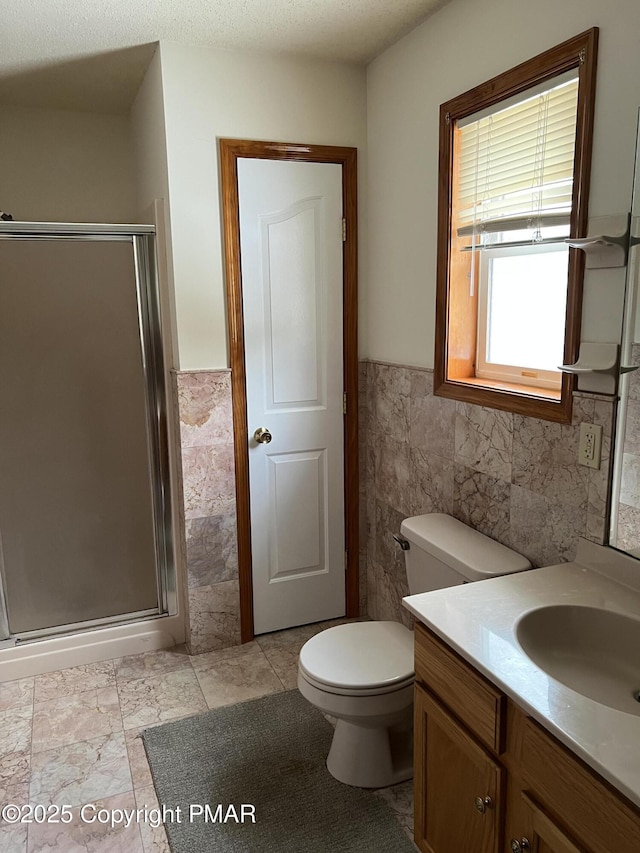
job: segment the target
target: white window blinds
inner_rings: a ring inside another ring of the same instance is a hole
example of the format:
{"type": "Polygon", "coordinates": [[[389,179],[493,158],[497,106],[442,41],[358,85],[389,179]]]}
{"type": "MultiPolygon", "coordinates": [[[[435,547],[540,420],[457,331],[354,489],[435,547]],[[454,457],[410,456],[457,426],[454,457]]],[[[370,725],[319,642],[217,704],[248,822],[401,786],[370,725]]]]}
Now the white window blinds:
{"type": "Polygon", "coordinates": [[[533,95],[529,91],[517,101],[492,113],[477,114],[457,123],[455,142],[457,148],[454,205],[458,236],[533,228],[538,232],[544,227],[568,224],[571,212],[578,89],[578,80],[555,80],[533,95]]]}

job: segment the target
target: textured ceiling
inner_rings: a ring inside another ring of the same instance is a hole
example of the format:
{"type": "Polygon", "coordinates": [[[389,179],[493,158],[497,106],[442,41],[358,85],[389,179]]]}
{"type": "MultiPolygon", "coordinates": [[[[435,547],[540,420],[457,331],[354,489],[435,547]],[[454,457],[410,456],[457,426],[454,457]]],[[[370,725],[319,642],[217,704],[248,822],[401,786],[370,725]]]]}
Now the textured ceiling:
{"type": "Polygon", "coordinates": [[[331,60],[366,63],[447,0],[0,0],[0,102],[41,106],[119,112],[128,109],[153,52],[153,44],[159,40],[212,47],[283,52],[331,60]]]}

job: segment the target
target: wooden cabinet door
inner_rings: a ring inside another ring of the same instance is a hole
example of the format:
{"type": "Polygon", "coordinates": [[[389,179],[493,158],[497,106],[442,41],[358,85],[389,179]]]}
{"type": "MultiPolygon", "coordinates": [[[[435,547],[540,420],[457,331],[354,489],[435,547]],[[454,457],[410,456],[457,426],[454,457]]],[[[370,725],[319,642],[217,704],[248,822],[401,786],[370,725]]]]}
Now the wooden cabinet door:
{"type": "Polygon", "coordinates": [[[503,770],[484,748],[480,746],[442,706],[422,688],[415,686],[415,818],[414,831],[416,844],[425,853],[500,853],[503,799],[503,770]]]}
{"type": "MultiPolygon", "coordinates": [[[[522,789],[531,793],[531,800],[555,814],[576,838],[574,845],[580,844],[593,853],[638,853],[640,849],[640,814],[637,808],[616,793],[575,755],[530,718],[525,718],[522,735],[521,749],[517,762],[519,774],[523,781],[522,789]]],[[[515,824],[510,820],[510,832],[522,830],[514,830],[515,824]]]]}
{"type": "Polygon", "coordinates": [[[531,798],[523,794],[526,827],[524,835],[510,840],[506,847],[511,853],[586,853],[586,849],[574,843],[557,824],[552,821],[531,798]]]}

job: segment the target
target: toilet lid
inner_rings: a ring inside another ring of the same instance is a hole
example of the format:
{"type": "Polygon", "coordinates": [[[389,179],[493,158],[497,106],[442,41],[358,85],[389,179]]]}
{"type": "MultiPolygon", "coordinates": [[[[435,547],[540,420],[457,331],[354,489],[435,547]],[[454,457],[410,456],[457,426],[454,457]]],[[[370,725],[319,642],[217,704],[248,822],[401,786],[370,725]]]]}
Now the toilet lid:
{"type": "Polygon", "coordinates": [[[344,624],[323,631],[306,642],[300,652],[299,663],[301,671],[315,681],[332,687],[362,690],[399,684],[413,678],[414,668],[413,633],[400,623],[375,621],[344,624]]]}

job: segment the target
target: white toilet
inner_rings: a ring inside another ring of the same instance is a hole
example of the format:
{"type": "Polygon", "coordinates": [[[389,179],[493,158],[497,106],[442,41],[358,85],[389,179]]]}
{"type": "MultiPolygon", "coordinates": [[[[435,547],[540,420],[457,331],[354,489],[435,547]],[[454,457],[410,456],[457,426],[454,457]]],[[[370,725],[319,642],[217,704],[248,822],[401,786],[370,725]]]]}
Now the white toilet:
{"type": "MultiPolygon", "coordinates": [[[[327,763],[328,771],[342,783],[367,788],[384,787],[412,778],[412,719],[414,664],[413,633],[398,622],[372,621],[344,624],[326,630],[310,639],[301,649],[298,668],[298,687],[303,696],[324,713],[338,719],[327,763]]],[[[405,553],[409,592],[415,594],[520,571],[531,568],[528,559],[445,514],[429,514],[403,520],[398,540],[405,553]]]]}

